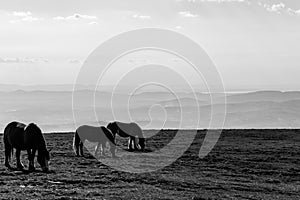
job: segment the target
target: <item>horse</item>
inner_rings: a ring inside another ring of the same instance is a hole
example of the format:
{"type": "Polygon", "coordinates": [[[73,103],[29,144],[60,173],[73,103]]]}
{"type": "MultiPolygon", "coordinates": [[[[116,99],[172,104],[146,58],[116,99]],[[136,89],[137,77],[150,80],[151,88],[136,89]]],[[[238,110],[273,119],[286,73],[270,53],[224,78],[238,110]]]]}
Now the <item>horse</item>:
{"type": "Polygon", "coordinates": [[[34,171],[35,169],[34,165],[34,161],[36,150],[38,153],[37,160],[42,169],[42,171],[46,172],[49,170],[48,163],[50,159],[49,152],[46,147],[46,143],[41,130],[35,123],[31,123],[26,126],[25,124],[19,122],[13,121],[5,127],[3,139],[4,143],[5,155],[5,166],[10,169],[12,169],[9,163],[13,154],[13,148],[17,149],[16,150],[17,169],[23,171],[24,167],[20,160],[20,155],[22,150],[27,150],[28,157],[29,163],[29,171],[34,171]]]}
{"type": "Polygon", "coordinates": [[[120,137],[124,137],[125,138],[129,137],[128,144],[128,150],[144,150],[145,148],[145,139],[143,135],[143,132],[141,128],[137,123],[133,122],[129,123],[125,123],[116,121],[112,122],[110,122],[107,126],[107,127],[115,136],[117,133],[120,137]],[[138,144],[136,144],[136,136],[138,139],[138,144]]]}
{"type": "Polygon", "coordinates": [[[82,125],[75,130],[73,141],[73,149],[77,157],[78,156],[84,156],[83,153],[83,144],[86,139],[90,142],[98,142],[96,149],[95,154],[96,155],[101,145],[101,150],[100,154],[102,157],[103,148],[108,142],[110,145],[110,151],[112,155],[112,157],[115,157],[116,144],[114,135],[112,134],[110,130],[103,126],[97,127],[86,125],[82,125]]]}

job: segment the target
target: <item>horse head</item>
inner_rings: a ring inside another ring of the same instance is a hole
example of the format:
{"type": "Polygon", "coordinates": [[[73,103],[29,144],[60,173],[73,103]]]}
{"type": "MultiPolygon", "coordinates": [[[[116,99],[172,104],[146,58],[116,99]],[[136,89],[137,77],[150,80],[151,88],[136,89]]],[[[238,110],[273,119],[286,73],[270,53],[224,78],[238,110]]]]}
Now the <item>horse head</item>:
{"type": "Polygon", "coordinates": [[[38,152],[37,160],[41,167],[44,172],[47,172],[49,169],[49,165],[50,155],[49,151],[45,148],[46,149],[39,149],[38,152]]]}
{"type": "Polygon", "coordinates": [[[109,129],[114,136],[115,138],[117,131],[118,133],[118,129],[119,129],[116,123],[117,122],[111,122],[107,125],[107,129],[109,129]]]}
{"type": "Polygon", "coordinates": [[[25,131],[29,134],[27,134],[26,138],[32,142],[36,143],[34,144],[38,151],[38,153],[37,160],[43,171],[45,171],[45,172],[49,170],[49,166],[48,163],[50,159],[50,155],[49,152],[46,147],[46,143],[41,130],[36,124],[32,123],[31,123],[26,127],[25,131]]]}
{"type": "Polygon", "coordinates": [[[146,143],[146,139],[144,138],[139,138],[138,145],[140,149],[140,150],[144,150],[145,148],[146,143]]]}

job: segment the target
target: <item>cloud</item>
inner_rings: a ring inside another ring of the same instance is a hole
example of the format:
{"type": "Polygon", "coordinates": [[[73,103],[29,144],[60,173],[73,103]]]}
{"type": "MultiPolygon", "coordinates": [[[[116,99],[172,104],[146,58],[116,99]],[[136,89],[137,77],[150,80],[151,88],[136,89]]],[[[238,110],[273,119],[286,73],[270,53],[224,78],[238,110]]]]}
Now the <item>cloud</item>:
{"type": "Polygon", "coordinates": [[[150,63],[150,60],[144,59],[129,59],[128,62],[132,64],[141,64],[150,63]]]}
{"type": "Polygon", "coordinates": [[[181,1],[185,1],[193,3],[200,2],[213,2],[220,3],[235,2],[246,2],[250,3],[246,0],[178,0],[181,1]]]}
{"type": "Polygon", "coordinates": [[[82,20],[80,19],[85,20],[95,20],[99,19],[95,16],[86,15],[77,13],[74,14],[70,16],[65,17],[59,16],[53,18],[54,20],[61,21],[67,21],[82,20]]]}
{"type": "Polygon", "coordinates": [[[35,64],[38,63],[49,63],[49,60],[44,58],[0,58],[0,63],[12,64],[23,63],[35,64]]]}
{"type": "MultiPolygon", "coordinates": [[[[220,3],[227,2],[246,2],[246,0],[200,0],[203,2],[216,2],[220,3]]],[[[191,0],[194,1],[196,0],[191,0]]]]}
{"type": "Polygon", "coordinates": [[[183,27],[178,25],[179,26],[175,26],[175,29],[181,30],[185,29],[183,27]]]}
{"type": "Polygon", "coordinates": [[[189,11],[182,11],[177,13],[183,17],[190,18],[195,18],[199,16],[197,14],[193,14],[189,11]]]}
{"type": "Polygon", "coordinates": [[[32,13],[28,11],[26,12],[20,12],[14,11],[11,15],[18,17],[27,17],[32,15],[32,13]]]}
{"type": "Polygon", "coordinates": [[[40,20],[40,19],[35,17],[29,16],[27,17],[25,17],[20,20],[25,21],[31,22],[40,20]]]}
{"type": "Polygon", "coordinates": [[[298,16],[300,16],[300,9],[298,10],[294,10],[290,8],[287,8],[285,4],[281,2],[281,3],[271,5],[260,3],[262,2],[258,2],[258,6],[259,5],[266,9],[266,10],[270,12],[274,12],[278,14],[284,14],[282,13],[298,16]]]}
{"type": "Polygon", "coordinates": [[[285,5],[286,4],[280,3],[278,4],[274,4],[270,6],[271,5],[266,5],[265,3],[264,7],[270,12],[275,12],[280,13],[283,9],[284,11],[285,5]]]}
{"type": "Polygon", "coordinates": [[[88,23],[91,25],[98,25],[98,22],[94,21],[88,23]]]}
{"type": "Polygon", "coordinates": [[[294,10],[290,8],[289,9],[288,7],[287,12],[292,15],[300,16],[300,9],[298,10],[294,10]]]}
{"type": "Polygon", "coordinates": [[[21,12],[15,11],[10,14],[10,15],[17,18],[17,19],[10,20],[11,23],[14,23],[23,22],[21,21],[26,22],[31,22],[41,20],[42,18],[33,17],[31,12],[27,11],[26,12],[20,11],[21,12]]]}
{"type": "Polygon", "coordinates": [[[146,15],[135,14],[131,17],[144,20],[148,20],[152,18],[150,17],[152,16],[146,15]]]}
{"type": "Polygon", "coordinates": [[[76,59],[71,59],[67,62],[70,64],[81,64],[82,62],[80,60],[76,59]]]}
{"type": "Polygon", "coordinates": [[[183,60],[179,58],[172,58],[171,60],[174,62],[179,63],[177,62],[182,62],[183,60]]]}

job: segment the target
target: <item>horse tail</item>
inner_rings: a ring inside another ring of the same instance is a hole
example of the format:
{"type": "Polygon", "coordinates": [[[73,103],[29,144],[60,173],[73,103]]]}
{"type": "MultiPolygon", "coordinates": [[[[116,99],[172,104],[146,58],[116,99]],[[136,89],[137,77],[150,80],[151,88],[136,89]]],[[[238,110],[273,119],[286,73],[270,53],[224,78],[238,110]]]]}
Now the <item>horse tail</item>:
{"type": "Polygon", "coordinates": [[[76,129],[73,139],[73,150],[75,154],[77,154],[80,142],[80,138],[78,133],[76,129]]]}

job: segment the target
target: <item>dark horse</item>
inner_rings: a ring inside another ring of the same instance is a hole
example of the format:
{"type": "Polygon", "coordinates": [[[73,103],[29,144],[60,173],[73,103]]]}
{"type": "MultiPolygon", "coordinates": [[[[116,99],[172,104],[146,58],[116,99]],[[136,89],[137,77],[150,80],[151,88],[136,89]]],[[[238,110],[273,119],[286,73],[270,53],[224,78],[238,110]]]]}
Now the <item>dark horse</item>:
{"type": "Polygon", "coordinates": [[[114,135],[118,134],[121,137],[125,137],[125,138],[129,137],[128,145],[128,149],[131,150],[144,150],[145,148],[145,139],[143,135],[143,132],[141,128],[138,124],[133,122],[129,123],[118,122],[116,121],[114,122],[110,122],[107,126],[107,127],[114,135]],[[138,144],[136,144],[136,137],[138,137],[138,144]]]}
{"type": "Polygon", "coordinates": [[[110,151],[112,155],[112,157],[115,157],[115,151],[116,147],[115,138],[111,131],[107,129],[107,128],[103,126],[97,127],[85,125],[78,127],[75,132],[73,140],[73,148],[75,152],[75,153],[78,157],[79,155],[83,156],[83,144],[86,139],[90,142],[98,142],[95,154],[96,155],[101,145],[101,150],[100,155],[102,155],[103,149],[108,141],[109,145],[110,143],[110,151]]]}
{"type": "Polygon", "coordinates": [[[9,162],[13,153],[13,148],[17,149],[16,150],[17,169],[23,170],[24,166],[22,164],[20,160],[20,154],[22,150],[27,150],[29,163],[29,170],[31,171],[35,170],[34,165],[34,161],[36,150],[38,153],[37,160],[41,167],[44,172],[49,170],[48,166],[48,162],[50,158],[49,153],[46,147],[46,143],[41,130],[36,124],[32,123],[26,126],[25,124],[18,122],[12,122],[7,125],[5,129],[3,138],[5,149],[5,166],[11,169],[9,162]]]}

